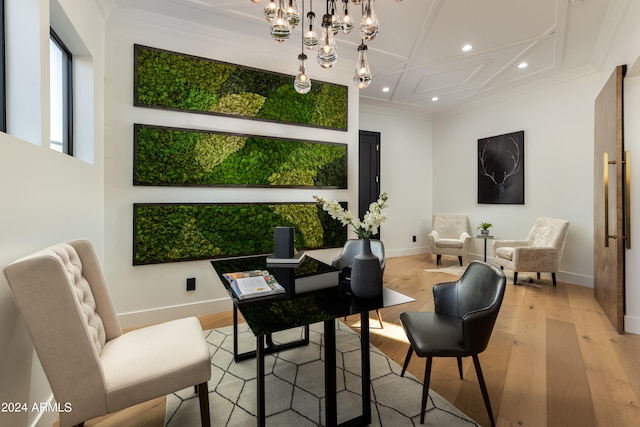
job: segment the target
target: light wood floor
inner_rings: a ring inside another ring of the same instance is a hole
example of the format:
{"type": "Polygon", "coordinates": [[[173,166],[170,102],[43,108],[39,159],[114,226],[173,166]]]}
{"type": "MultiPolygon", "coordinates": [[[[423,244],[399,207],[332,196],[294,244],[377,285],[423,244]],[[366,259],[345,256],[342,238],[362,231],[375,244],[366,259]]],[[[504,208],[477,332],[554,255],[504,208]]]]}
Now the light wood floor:
{"type": "MultiPolygon", "coordinates": [[[[587,426],[640,426],[640,335],[618,335],[594,299],[592,289],[559,282],[554,289],[548,276],[541,281],[518,286],[508,285],[502,307],[489,346],[480,358],[497,426],[587,426]]],[[[428,273],[423,270],[435,267],[435,258],[431,254],[387,259],[384,285],[416,298],[414,303],[382,310],[384,329],[377,329],[378,322],[373,314],[371,320],[371,342],[399,364],[403,363],[408,344],[399,322],[399,315],[405,311],[433,311],[432,287],[436,283],[452,280],[452,276],[439,273],[428,273]]],[[[455,359],[434,359],[430,387],[482,425],[489,424],[471,359],[464,361],[464,381],[459,379],[455,359]]],[[[165,398],[160,398],[89,422],[84,426],[163,426],[165,398]]],[[[201,317],[203,330],[230,325],[232,318],[230,312],[201,317]]],[[[424,372],[424,360],[414,356],[409,367],[410,372],[422,380],[424,372]]],[[[458,259],[443,257],[443,265],[454,265],[458,259]]],[[[346,322],[357,330],[358,318],[354,316],[346,322]]],[[[419,409],[420,395],[415,395],[416,404],[419,409]]]]}

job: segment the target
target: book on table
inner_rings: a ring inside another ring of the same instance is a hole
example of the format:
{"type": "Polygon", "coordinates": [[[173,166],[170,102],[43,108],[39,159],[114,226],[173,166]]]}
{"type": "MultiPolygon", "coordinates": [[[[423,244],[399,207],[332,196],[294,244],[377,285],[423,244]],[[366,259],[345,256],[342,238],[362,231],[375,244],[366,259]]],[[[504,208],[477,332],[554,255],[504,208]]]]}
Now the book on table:
{"type": "Polygon", "coordinates": [[[286,292],[285,288],[278,283],[275,277],[265,270],[254,270],[250,271],[229,273],[222,274],[229,283],[232,290],[240,300],[257,297],[278,294],[286,292]]]}
{"type": "Polygon", "coordinates": [[[285,265],[298,266],[302,262],[305,257],[305,252],[301,251],[296,253],[293,257],[287,258],[276,257],[275,254],[270,254],[272,255],[267,256],[266,261],[268,265],[285,265]]]}

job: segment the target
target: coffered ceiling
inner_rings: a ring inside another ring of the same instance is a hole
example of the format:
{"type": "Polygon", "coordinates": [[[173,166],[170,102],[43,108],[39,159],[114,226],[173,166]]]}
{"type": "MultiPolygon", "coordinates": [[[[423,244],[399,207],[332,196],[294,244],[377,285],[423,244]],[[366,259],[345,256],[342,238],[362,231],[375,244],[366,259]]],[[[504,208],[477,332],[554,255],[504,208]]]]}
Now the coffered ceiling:
{"type": "MultiPolygon", "coordinates": [[[[380,33],[375,40],[368,42],[368,56],[374,80],[369,87],[360,91],[360,102],[395,106],[431,112],[435,112],[494,97],[519,88],[560,80],[591,71],[605,53],[615,32],[616,20],[629,0],[376,0],[374,4],[380,21],[380,33]],[[471,50],[463,51],[465,45],[472,46],[471,50]]],[[[139,9],[199,24],[212,26],[262,40],[268,39],[269,25],[261,15],[267,0],[256,4],[249,0],[112,0],[114,7],[139,9]]],[[[357,56],[356,48],[359,42],[357,27],[350,35],[337,35],[340,66],[354,69],[357,56]]],[[[312,78],[327,79],[326,74],[332,72],[320,68],[315,62],[313,53],[309,53],[308,72],[312,78]]],[[[315,26],[319,29],[322,15],[325,11],[325,0],[313,0],[316,17],[315,26]]],[[[299,26],[286,44],[293,45],[286,50],[287,56],[300,47],[300,30],[299,26]]],[[[269,40],[274,57],[283,54],[283,46],[269,40]]],[[[360,7],[350,3],[350,14],[359,21],[360,7]]],[[[305,9],[309,10],[309,1],[305,0],[305,9]]],[[[298,6],[302,10],[302,0],[297,0],[298,6]]]]}

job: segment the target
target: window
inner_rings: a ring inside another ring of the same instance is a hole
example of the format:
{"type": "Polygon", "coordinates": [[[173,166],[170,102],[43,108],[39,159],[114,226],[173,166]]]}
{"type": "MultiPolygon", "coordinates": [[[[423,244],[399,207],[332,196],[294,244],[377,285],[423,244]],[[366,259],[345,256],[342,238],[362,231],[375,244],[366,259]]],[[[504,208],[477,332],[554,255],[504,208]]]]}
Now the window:
{"type": "Polygon", "coordinates": [[[72,63],[72,55],[70,51],[51,28],[50,39],[50,147],[54,150],[68,154],[73,156],[73,86],[72,63]]]}
{"type": "Polygon", "coordinates": [[[5,76],[5,25],[4,0],[0,0],[0,131],[6,132],[6,100],[5,87],[6,83],[5,76]]]}

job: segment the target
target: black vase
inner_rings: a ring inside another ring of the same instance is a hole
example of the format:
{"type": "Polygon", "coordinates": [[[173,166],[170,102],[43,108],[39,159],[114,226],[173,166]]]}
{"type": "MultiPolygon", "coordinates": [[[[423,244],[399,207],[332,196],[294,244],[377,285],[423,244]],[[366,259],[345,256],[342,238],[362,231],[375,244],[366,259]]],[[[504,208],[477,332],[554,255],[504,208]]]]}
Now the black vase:
{"type": "Polygon", "coordinates": [[[379,258],[371,252],[370,239],[359,239],[360,245],[360,253],[354,257],[351,273],[351,290],[354,295],[359,298],[374,298],[380,296],[382,292],[382,275],[379,258]]]}

